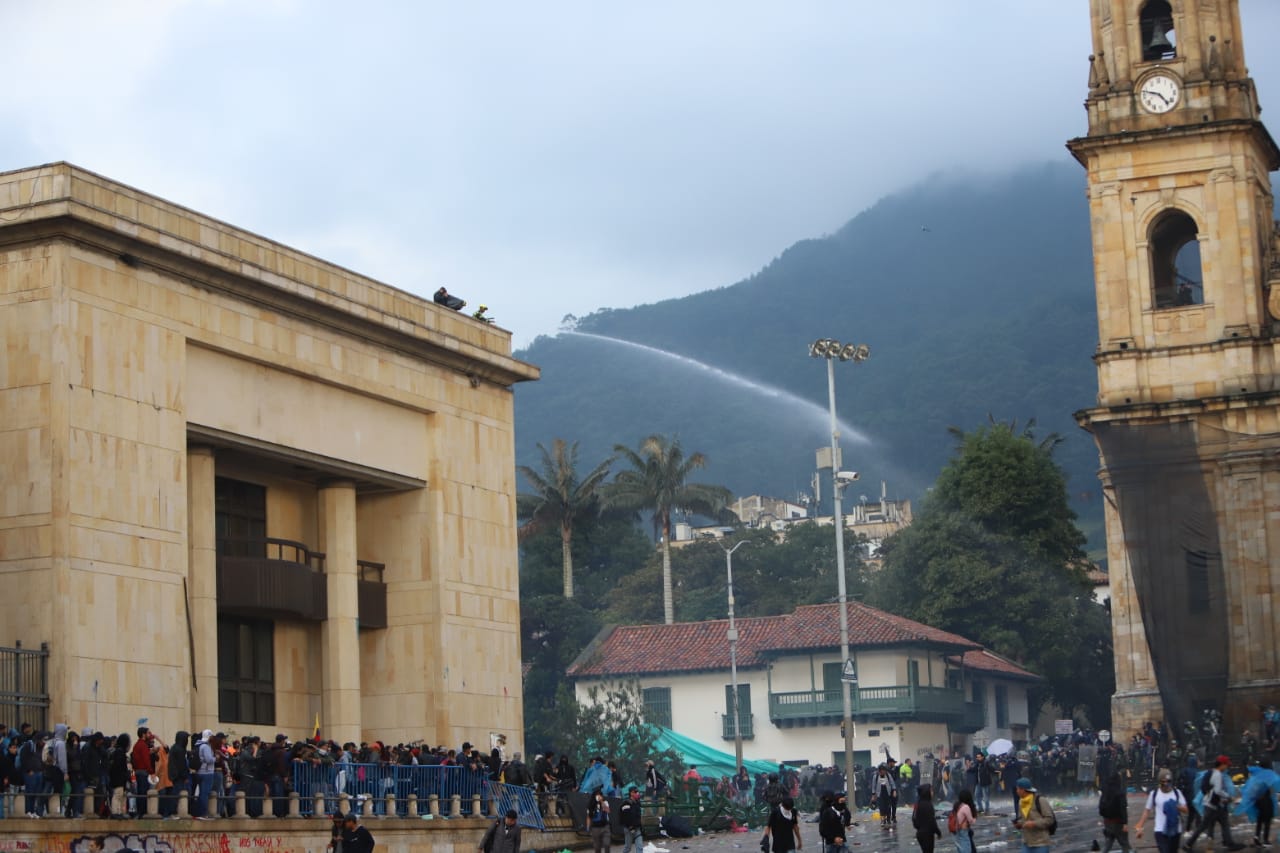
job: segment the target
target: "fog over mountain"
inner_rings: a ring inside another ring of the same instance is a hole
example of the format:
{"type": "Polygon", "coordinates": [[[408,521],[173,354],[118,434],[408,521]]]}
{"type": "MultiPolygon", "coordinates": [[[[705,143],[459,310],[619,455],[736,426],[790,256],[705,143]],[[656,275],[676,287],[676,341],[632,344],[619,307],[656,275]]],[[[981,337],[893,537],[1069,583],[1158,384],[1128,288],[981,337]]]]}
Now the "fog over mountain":
{"type": "MultiPolygon", "coordinates": [[[[1085,530],[1099,542],[1101,513],[1096,454],[1090,437],[1076,427],[1071,413],[1094,403],[1096,323],[1084,172],[1072,163],[1055,163],[1002,175],[938,176],[883,199],[832,234],[795,243],[752,277],[726,287],[634,308],[600,311],[578,319],[575,332],[540,337],[517,355],[543,367],[543,380],[516,388],[517,456],[522,465],[536,461],[536,444],[558,438],[581,441],[584,466],[607,456],[616,442],[633,445],[650,432],[678,434],[686,449],[706,452],[710,465],[699,479],[726,484],[737,493],[793,497],[810,488],[815,448],[829,444],[826,366],[808,355],[808,343],[821,336],[870,345],[872,356],[865,364],[836,363],[836,381],[845,468],[862,471],[863,481],[847,491],[847,500],[876,499],[883,479],[891,497],[921,498],[955,446],[947,427],[971,428],[989,419],[1037,422],[1036,435],[1060,434],[1064,441],[1057,451],[1085,530]]],[[[829,507],[829,483],[822,483],[823,504],[829,507]]]]}

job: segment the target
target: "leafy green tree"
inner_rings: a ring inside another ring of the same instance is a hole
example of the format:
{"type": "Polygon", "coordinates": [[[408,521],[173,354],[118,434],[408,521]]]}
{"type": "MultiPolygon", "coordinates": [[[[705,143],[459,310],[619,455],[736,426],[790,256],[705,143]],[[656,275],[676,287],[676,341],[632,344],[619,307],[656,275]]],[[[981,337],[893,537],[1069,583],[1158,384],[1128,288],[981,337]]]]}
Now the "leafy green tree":
{"type": "Polygon", "coordinates": [[[600,630],[601,624],[597,616],[585,608],[578,599],[565,599],[557,592],[521,600],[521,615],[522,660],[529,667],[524,681],[525,744],[532,748],[560,747],[563,718],[558,695],[567,686],[572,690],[565,676],[565,670],[600,630]]]}
{"type": "Polygon", "coordinates": [[[652,511],[655,534],[661,536],[662,552],[663,609],[665,624],[674,622],[671,564],[671,536],[672,516],[675,511],[691,512],[711,517],[720,517],[732,499],[730,491],[722,486],[688,482],[689,474],[706,466],[706,457],[699,451],[686,456],[678,438],[652,435],[643,440],[637,451],[620,444],[614,449],[632,468],[618,473],[605,492],[606,501],[612,506],[629,511],[652,511]]]}
{"type": "MultiPolygon", "coordinates": [[[[616,594],[615,588],[620,581],[645,565],[657,552],[651,539],[630,516],[605,510],[601,514],[580,520],[574,527],[571,544],[575,569],[575,600],[588,610],[598,612],[608,607],[616,594]]],[[[559,530],[548,527],[527,536],[520,543],[520,589],[522,602],[527,606],[530,599],[544,595],[562,594],[562,552],[559,530]]]]}
{"type": "Polygon", "coordinates": [[[581,478],[578,474],[578,442],[568,446],[563,439],[556,438],[549,452],[541,443],[537,445],[541,457],[538,469],[528,466],[518,466],[518,470],[534,489],[533,493],[518,495],[517,505],[519,517],[528,519],[521,529],[522,535],[528,535],[548,526],[557,528],[560,534],[564,598],[572,598],[574,593],[572,541],[574,527],[582,519],[595,515],[599,509],[599,490],[608,474],[612,459],[602,462],[581,478]]]}
{"type": "Polygon", "coordinates": [[[593,756],[616,761],[624,783],[635,783],[643,786],[646,760],[653,760],[659,771],[669,779],[678,779],[682,769],[678,754],[670,750],[658,750],[656,746],[657,730],[644,723],[639,686],[633,683],[611,683],[590,688],[585,702],[579,703],[569,686],[562,687],[558,704],[562,742],[558,742],[559,748],[570,756],[570,760],[581,776],[593,756]]]}
{"type": "Polygon", "coordinates": [[[1054,439],[1038,443],[1029,429],[1018,431],[1016,424],[993,423],[967,433],[957,433],[960,444],[912,526],[892,536],[883,546],[884,567],[874,579],[870,599],[876,606],[967,637],[1021,663],[1047,679],[1049,696],[1066,711],[1083,710],[1095,726],[1109,720],[1109,700],[1114,688],[1109,621],[1103,608],[1092,600],[1081,536],[1067,501],[1065,477],[1052,458],[1054,439]]]}

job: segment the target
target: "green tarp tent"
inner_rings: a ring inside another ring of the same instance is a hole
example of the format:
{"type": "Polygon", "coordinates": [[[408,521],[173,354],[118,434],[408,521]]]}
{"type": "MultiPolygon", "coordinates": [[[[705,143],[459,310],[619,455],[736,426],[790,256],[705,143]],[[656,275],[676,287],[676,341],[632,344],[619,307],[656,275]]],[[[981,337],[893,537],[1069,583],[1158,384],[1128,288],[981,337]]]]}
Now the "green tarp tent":
{"type": "MultiPolygon", "coordinates": [[[[679,755],[685,768],[695,764],[700,775],[704,778],[717,778],[734,775],[737,771],[734,754],[724,752],[660,726],[652,726],[658,733],[655,745],[658,750],[670,750],[679,755]]],[[[779,767],[775,762],[744,760],[743,764],[753,779],[760,773],[776,773],[779,767]]]]}

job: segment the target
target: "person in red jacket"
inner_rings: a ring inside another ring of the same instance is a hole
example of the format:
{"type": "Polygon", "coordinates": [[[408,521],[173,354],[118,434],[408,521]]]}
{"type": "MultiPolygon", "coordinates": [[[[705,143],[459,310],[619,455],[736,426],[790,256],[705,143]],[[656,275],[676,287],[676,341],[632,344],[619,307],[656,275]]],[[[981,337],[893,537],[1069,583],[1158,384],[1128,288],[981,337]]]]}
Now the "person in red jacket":
{"type": "Polygon", "coordinates": [[[136,813],[140,815],[146,813],[146,795],[151,787],[150,777],[155,774],[154,745],[154,737],[148,727],[140,727],[136,730],[138,736],[131,754],[132,764],[134,772],[135,792],[136,797],[135,806],[136,813]]]}

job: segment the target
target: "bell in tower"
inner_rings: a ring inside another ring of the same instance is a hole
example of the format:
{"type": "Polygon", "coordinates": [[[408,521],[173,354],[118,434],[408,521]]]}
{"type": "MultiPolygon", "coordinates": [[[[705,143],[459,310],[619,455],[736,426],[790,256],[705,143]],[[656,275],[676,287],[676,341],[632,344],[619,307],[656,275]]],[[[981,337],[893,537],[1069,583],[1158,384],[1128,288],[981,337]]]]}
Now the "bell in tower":
{"type": "Polygon", "coordinates": [[[1176,58],[1176,35],[1171,7],[1167,0],[1151,0],[1142,9],[1140,21],[1144,61],[1157,61],[1176,58]]]}

